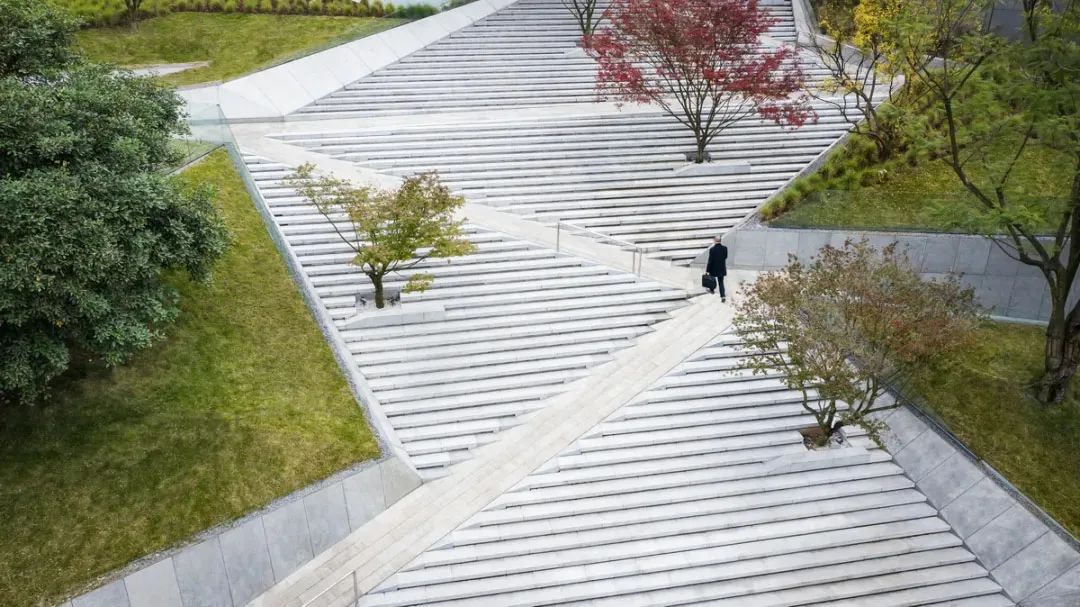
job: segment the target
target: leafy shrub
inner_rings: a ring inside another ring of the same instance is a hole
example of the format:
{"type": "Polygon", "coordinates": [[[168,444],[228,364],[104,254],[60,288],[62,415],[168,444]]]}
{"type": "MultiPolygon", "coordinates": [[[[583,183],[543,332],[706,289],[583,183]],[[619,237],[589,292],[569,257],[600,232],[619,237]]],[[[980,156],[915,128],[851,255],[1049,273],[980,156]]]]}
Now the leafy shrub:
{"type": "Polygon", "coordinates": [[[188,192],[161,170],[179,159],[170,138],[185,132],[181,101],[175,93],[147,79],[88,63],[67,51],[75,24],[49,4],[21,4],[25,0],[0,0],[0,72],[0,123],[7,126],[0,154],[0,267],[0,389],[0,403],[33,400],[68,366],[74,353],[116,366],[163,337],[163,328],[176,317],[178,293],[160,279],[167,272],[185,271],[194,278],[204,278],[226,245],[226,231],[213,206],[209,190],[188,192]]]}
{"type": "MultiPolygon", "coordinates": [[[[290,14],[366,17],[392,16],[409,19],[421,18],[437,13],[438,9],[425,5],[409,5],[399,8],[388,2],[370,4],[366,1],[358,3],[351,0],[144,0],[139,14],[142,19],[177,12],[200,11],[235,13],[290,14]]],[[[123,0],[53,0],[80,20],[84,26],[115,26],[125,22],[126,14],[123,0]]]]}
{"type": "Polygon", "coordinates": [[[391,11],[391,14],[396,17],[411,19],[418,19],[430,16],[437,13],[438,9],[434,6],[422,4],[411,4],[399,7],[391,11]]]}

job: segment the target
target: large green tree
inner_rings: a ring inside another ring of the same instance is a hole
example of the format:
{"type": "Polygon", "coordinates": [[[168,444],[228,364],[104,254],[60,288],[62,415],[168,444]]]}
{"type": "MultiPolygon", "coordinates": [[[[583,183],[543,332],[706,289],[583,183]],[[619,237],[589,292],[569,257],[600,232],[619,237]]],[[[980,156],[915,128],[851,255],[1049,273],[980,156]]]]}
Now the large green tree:
{"type": "Polygon", "coordinates": [[[957,209],[957,222],[988,235],[1006,254],[1035,269],[1044,277],[1049,290],[1050,314],[1046,335],[1044,372],[1037,382],[1037,397],[1046,404],[1062,402],[1080,363],[1080,305],[1072,295],[1080,267],[1080,1],[1051,3],[1041,0],[1024,1],[1025,22],[1021,38],[1011,40],[988,28],[985,16],[993,7],[985,0],[934,0],[930,10],[915,10],[905,4],[894,22],[894,36],[908,81],[923,90],[931,103],[931,119],[919,138],[948,164],[975,204],[957,209]],[[1070,184],[1068,193],[1060,199],[1049,200],[1031,195],[1014,186],[1014,170],[1027,151],[1037,148],[1050,150],[1063,159],[1059,171],[1070,184]]]}
{"type": "Polygon", "coordinates": [[[226,245],[227,233],[213,206],[211,191],[185,188],[164,170],[178,160],[171,138],[185,131],[181,102],[173,92],[125,72],[86,63],[68,50],[76,24],[47,3],[0,0],[0,401],[27,400],[39,395],[48,382],[66,369],[74,352],[115,366],[161,337],[163,327],[177,315],[177,293],[160,279],[168,271],[182,271],[203,280],[226,245]]]}

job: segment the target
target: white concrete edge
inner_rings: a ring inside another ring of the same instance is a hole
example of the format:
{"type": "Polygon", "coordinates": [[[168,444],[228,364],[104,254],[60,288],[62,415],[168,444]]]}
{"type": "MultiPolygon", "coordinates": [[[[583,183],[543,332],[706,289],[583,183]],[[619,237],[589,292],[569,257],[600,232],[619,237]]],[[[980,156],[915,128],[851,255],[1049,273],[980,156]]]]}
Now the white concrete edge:
{"type": "Polygon", "coordinates": [[[177,93],[189,104],[207,103],[218,104],[228,121],[281,121],[288,115],[338,90],[508,6],[517,0],[477,0],[469,4],[414,21],[221,84],[182,90],[177,93]]]}
{"type": "MultiPolygon", "coordinates": [[[[889,390],[885,396],[900,403],[898,407],[889,410],[882,419],[887,423],[892,416],[905,412],[921,429],[911,431],[912,436],[905,440],[901,439],[891,426],[886,425],[885,432],[888,436],[886,449],[895,463],[929,501],[986,571],[1018,605],[1030,605],[1029,601],[1059,581],[1075,589],[1075,581],[1071,585],[1068,578],[1080,561],[1076,561],[1034,587],[1018,593],[1017,579],[999,576],[1002,566],[1014,559],[1031,560],[1030,570],[1038,570],[1038,564],[1034,562],[1038,557],[1026,549],[1045,536],[1054,536],[1077,557],[1080,557],[1080,541],[1055,519],[989,463],[974,452],[940,420],[923,407],[889,390]],[[1014,544],[1004,555],[996,555],[994,563],[984,563],[988,555],[984,545],[973,545],[971,540],[979,531],[991,528],[996,515],[990,517],[963,534],[946,511],[962,502],[961,497],[984,481],[997,487],[1007,498],[1010,507],[1001,508],[1003,513],[1012,506],[1027,511],[1037,522],[1043,532],[1028,540],[1014,544]],[[970,464],[975,474],[964,483],[964,489],[943,504],[928,495],[925,484],[937,471],[949,468],[952,460],[957,458],[970,464]],[[945,451],[936,453],[937,462],[927,470],[913,474],[910,463],[902,453],[926,432],[935,436],[945,445],[945,451]]],[[[1052,602],[1035,604],[1063,605],[1067,603],[1052,602]]],[[[1058,594],[1050,594],[1044,598],[1055,599],[1058,594]]]]}
{"type": "MultiPolygon", "coordinates": [[[[355,479],[366,477],[372,472],[377,472],[383,499],[386,500],[384,475],[393,473],[385,470],[400,458],[384,455],[379,458],[360,462],[276,499],[233,520],[221,523],[198,532],[166,548],[138,558],[98,579],[89,590],[72,597],[70,601],[60,604],[64,606],[83,601],[90,605],[97,605],[99,597],[127,596],[126,603],[104,603],[112,607],[195,607],[182,599],[181,587],[191,583],[174,566],[176,558],[208,546],[214,556],[223,563],[225,557],[220,544],[221,536],[252,523],[257,523],[289,506],[337,485],[343,486],[355,479]]],[[[226,594],[213,597],[219,601],[231,601],[231,596],[226,594]]],[[[393,505],[394,501],[384,505],[383,511],[393,505]]],[[[307,519],[311,520],[312,514],[305,512],[307,519]]],[[[417,477],[416,486],[423,484],[417,477]]]]}
{"type": "Polygon", "coordinates": [[[808,0],[791,0],[796,31],[796,41],[802,41],[806,37],[811,36],[817,32],[817,21],[813,10],[808,0]]]}

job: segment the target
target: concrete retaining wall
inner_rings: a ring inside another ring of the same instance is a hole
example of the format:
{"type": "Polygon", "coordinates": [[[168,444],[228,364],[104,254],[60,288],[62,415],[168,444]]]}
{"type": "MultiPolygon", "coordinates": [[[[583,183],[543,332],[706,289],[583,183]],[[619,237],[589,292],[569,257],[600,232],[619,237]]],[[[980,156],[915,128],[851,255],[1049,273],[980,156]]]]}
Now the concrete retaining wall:
{"type": "Polygon", "coordinates": [[[845,240],[867,238],[872,245],[881,247],[896,241],[923,275],[929,278],[939,278],[951,273],[959,274],[962,282],[975,290],[978,302],[991,314],[1029,320],[1047,320],[1050,311],[1049,291],[1045,278],[1035,269],[1011,258],[989,239],[981,236],[949,234],[858,231],[846,230],[767,228],[759,224],[730,232],[723,238],[730,251],[729,267],[748,270],[774,270],[786,265],[789,254],[804,260],[815,254],[826,244],[841,246],[845,240]]]}
{"type": "Polygon", "coordinates": [[[1080,544],[1008,483],[991,467],[960,446],[960,442],[909,406],[889,411],[882,418],[890,426],[883,438],[894,458],[992,576],[1021,607],[1075,607],[1080,604],[1080,544]]]}
{"type": "Polygon", "coordinates": [[[265,121],[280,120],[299,109],[364,77],[511,4],[517,0],[477,0],[469,4],[428,17],[379,33],[221,84],[182,90],[179,94],[190,104],[206,104],[219,105],[226,118],[232,121],[265,121]]]}
{"type": "Polygon", "coordinates": [[[133,564],[125,575],[64,605],[70,607],[240,607],[352,532],[418,486],[420,481],[411,468],[394,456],[377,462],[370,462],[277,501],[262,511],[249,515],[234,523],[200,534],[197,543],[133,564]]]}

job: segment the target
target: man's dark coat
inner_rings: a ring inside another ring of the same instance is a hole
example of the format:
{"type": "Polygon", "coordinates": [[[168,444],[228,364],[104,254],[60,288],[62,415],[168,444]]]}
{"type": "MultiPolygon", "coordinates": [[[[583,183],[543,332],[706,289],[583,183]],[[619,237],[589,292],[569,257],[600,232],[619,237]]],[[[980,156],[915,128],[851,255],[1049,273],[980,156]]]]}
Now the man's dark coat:
{"type": "Polygon", "coordinates": [[[706,273],[713,276],[726,276],[726,262],[728,255],[728,250],[726,246],[718,243],[710,248],[708,260],[706,267],[706,273]]]}

